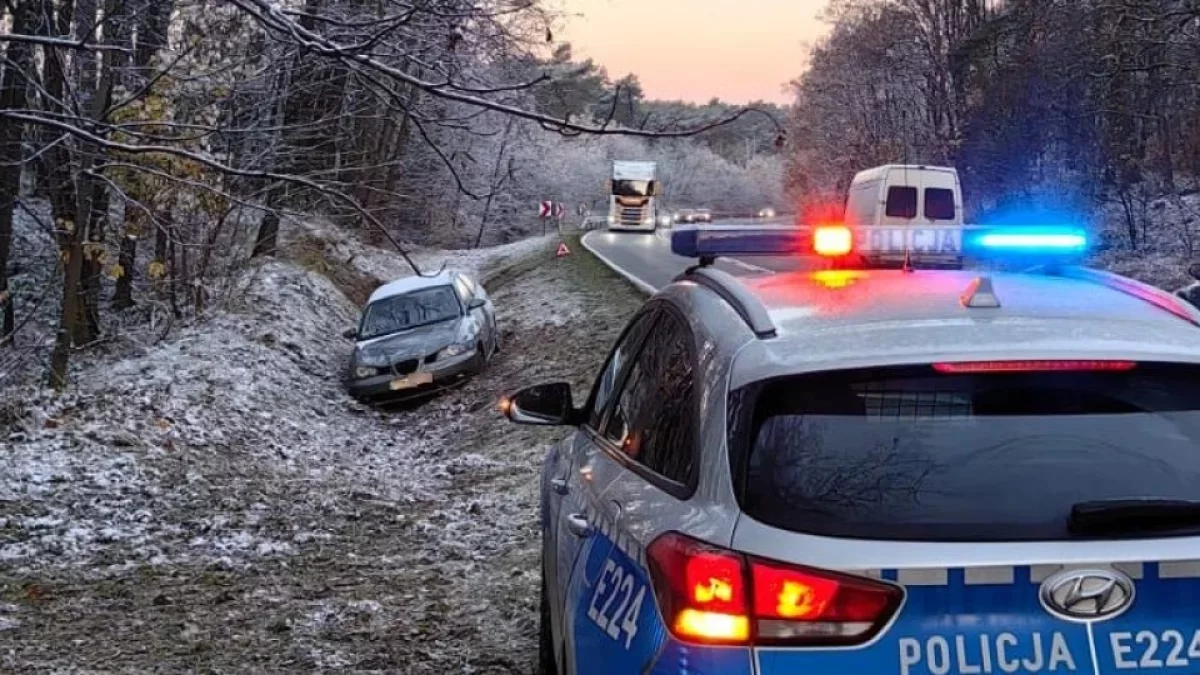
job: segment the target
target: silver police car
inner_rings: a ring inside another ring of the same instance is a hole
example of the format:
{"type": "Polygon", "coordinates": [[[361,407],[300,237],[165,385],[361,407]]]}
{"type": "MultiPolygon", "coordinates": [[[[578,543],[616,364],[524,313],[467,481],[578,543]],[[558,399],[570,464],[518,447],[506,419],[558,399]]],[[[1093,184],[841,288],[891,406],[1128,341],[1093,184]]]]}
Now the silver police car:
{"type": "MultiPolygon", "coordinates": [[[[736,279],[705,264],[694,268],[650,299],[624,330],[590,392],[578,406],[564,383],[533,386],[503,399],[503,409],[517,423],[575,427],[546,457],[541,489],[543,538],[540,670],[565,675],[661,673],[973,675],[1053,673],[1200,672],[1200,312],[1174,296],[1126,278],[1056,263],[1031,272],[832,269],[736,279]]],[[[674,250],[710,261],[730,239],[706,250],[682,227],[674,250]]],[[[1016,243],[1036,247],[1037,236],[1016,243]]]]}

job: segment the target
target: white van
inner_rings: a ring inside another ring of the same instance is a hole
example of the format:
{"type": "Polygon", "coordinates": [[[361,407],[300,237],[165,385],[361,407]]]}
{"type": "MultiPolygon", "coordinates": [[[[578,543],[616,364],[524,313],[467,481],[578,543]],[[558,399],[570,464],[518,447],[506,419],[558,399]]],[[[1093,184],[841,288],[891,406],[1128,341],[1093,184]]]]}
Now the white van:
{"type": "Polygon", "coordinates": [[[962,191],[957,171],[953,168],[910,165],[886,165],[859,172],[851,182],[843,222],[855,232],[855,250],[872,259],[903,259],[906,252],[925,258],[953,262],[961,259],[963,218],[962,191]]]}

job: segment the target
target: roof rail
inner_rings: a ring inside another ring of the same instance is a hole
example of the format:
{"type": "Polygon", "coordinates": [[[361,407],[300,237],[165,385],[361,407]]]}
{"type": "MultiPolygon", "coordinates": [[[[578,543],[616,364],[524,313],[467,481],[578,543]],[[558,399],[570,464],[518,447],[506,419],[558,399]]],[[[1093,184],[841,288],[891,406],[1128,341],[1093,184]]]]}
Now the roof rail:
{"type": "Polygon", "coordinates": [[[733,308],[759,340],[776,337],[777,329],[772,321],[766,308],[756,296],[733,276],[721,270],[707,266],[697,266],[689,269],[678,277],[675,281],[688,280],[706,287],[715,292],[733,308]]]}
{"type": "Polygon", "coordinates": [[[1195,325],[1200,327],[1200,313],[1187,302],[1161,289],[1115,273],[1078,266],[1048,266],[1039,271],[1047,275],[1073,279],[1099,284],[1151,304],[1195,325]]]}

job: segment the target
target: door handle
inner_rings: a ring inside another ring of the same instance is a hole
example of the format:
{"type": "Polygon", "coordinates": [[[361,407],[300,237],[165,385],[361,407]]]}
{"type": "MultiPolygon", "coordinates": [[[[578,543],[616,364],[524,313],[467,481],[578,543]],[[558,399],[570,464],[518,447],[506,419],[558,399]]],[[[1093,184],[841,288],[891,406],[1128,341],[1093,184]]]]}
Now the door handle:
{"type": "Polygon", "coordinates": [[[592,528],[585,515],[578,513],[574,513],[566,515],[566,525],[568,530],[573,534],[584,539],[592,534],[592,528]]]}
{"type": "Polygon", "coordinates": [[[559,495],[566,495],[569,491],[568,482],[566,478],[554,478],[550,480],[550,484],[554,492],[559,495]]]}

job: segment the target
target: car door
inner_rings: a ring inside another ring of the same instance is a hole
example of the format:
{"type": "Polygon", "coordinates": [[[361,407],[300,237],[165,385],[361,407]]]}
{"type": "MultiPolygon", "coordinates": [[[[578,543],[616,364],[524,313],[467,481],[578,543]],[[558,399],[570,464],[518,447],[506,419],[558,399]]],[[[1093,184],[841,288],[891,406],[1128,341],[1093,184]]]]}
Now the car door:
{"type": "Polygon", "coordinates": [[[553,594],[551,603],[556,644],[563,644],[570,613],[561,609],[573,606],[569,597],[572,571],[581,552],[604,544],[589,523],[588,509],[599,503],[606,488],[621,470],[620,465],[604,459],[594,439],[615,399],[620,381],[653,325],[657,315],[653,308],[647,308],[634,317],[618,339],[595,383],[585,407],[587,418],[579,432],[573,435],[548,461],[546,467],[548,528],[553,528],[553,559],[546,562],[547,590],[553,594]]]}
{"type": "Polygon", "coordinates": [[[485,288],[472,278],[464,276],[463,279],[470,289],[474,297],[484,303],[481,309],[482,327],[487,337],[486,343],[492,350],[498,345],[499,335],[495,313],[495,306],[485,288]]]}
{"type": "Polygon", "coordinates": [[[683,520],[695,481],[698,422],[696,414],[694,348],[686,321],[664,306],[649,336],[621,379],[619,395],[592,440],[597,450],[596,464],[612,465],[613,479],[588,508],[589,523],[596,531],[596,543],[580,555],[573,570],[572,639],[575,675],[587,675],[620,672],[644,672],[662,648],[667,633],[658,616],[645,555],[646,535],[664,530],[664,519],[683,520]]]}
{"type": "Polygon", "coordinates": [[[485,307],[470,309],[471,303],[478,299],[487,299],[479,295],[479,287],[463,274],[455,275],[454,284],[456,289],[462,299],[464,309],[467,311],[468,315],[478,328],[477,341],[490,347],[492,343],[492,324],[485,307]]]}

